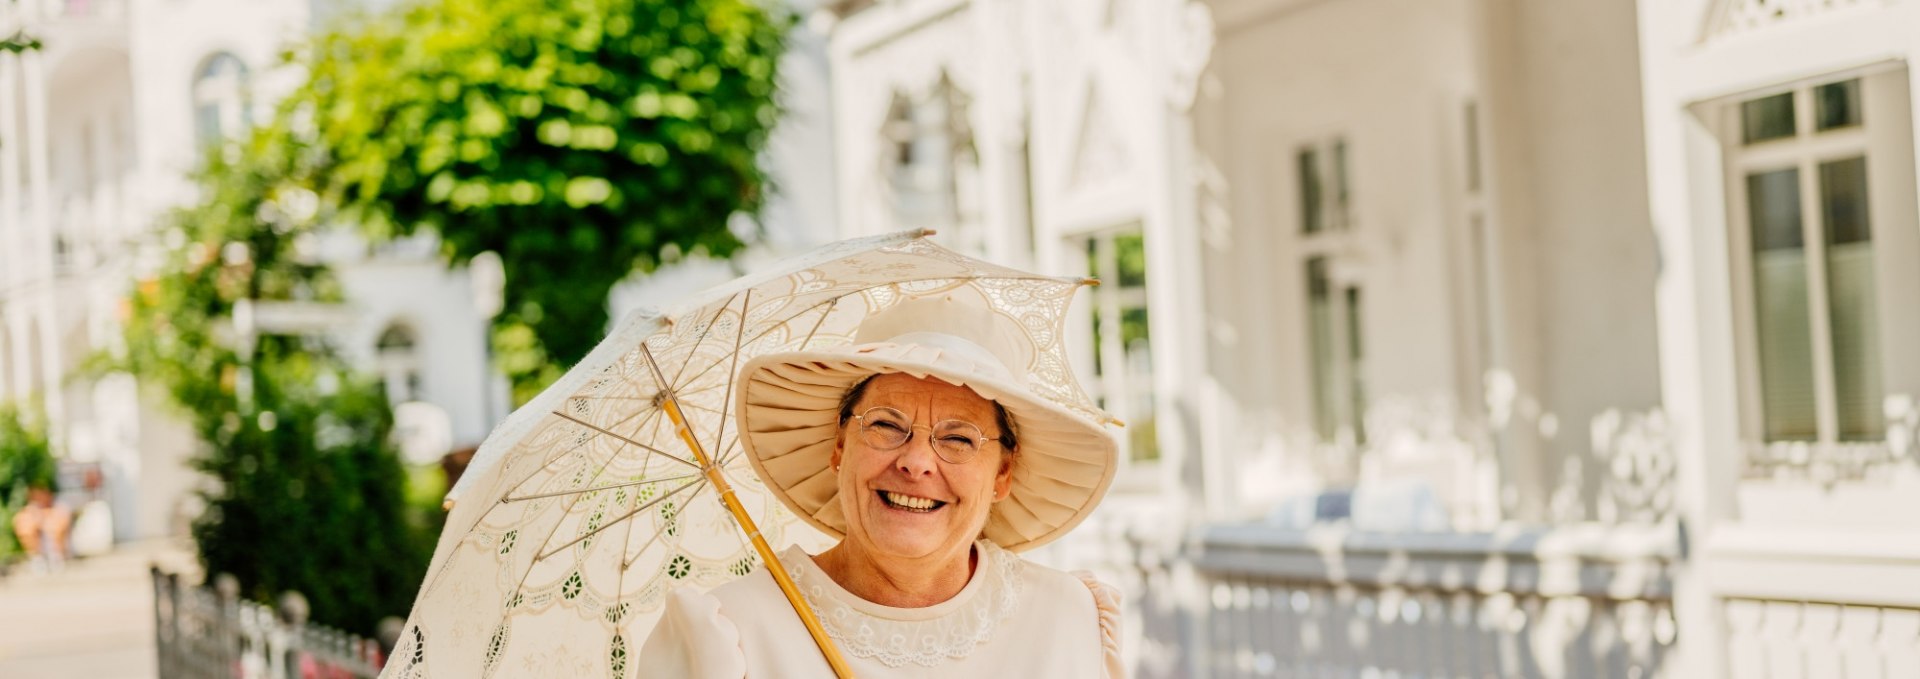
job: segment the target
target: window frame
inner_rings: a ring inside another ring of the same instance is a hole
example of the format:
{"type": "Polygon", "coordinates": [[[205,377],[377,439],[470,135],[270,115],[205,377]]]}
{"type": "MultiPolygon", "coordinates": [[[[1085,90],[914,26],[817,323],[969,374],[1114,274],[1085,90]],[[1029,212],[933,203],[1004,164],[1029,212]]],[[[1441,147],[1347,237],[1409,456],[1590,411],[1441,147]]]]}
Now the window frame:
{"type": "MultiPolygon", "coordinates": [[[[1132,489],[1151,490],[1161,487],[1160,473],[1171,452],[1161,427],[1156,425],[1153,435],[1154,457],[1136,460],[1133,449],[1133,427],[1145,424],[1123,404],[1135,395],[1134,376],[1125,368],[1127,357],[1122,338],[1122,310],[1134,306],[1148,310],[1148,357],[1153,363],[1144,375],[1153,422],[1165,422],[1167,398],[1158,385],[1160,368],[1151,343],[1154,334],[1150,282],[1144,279],[1139,286],[1122,288],[1113,244],[1119,237],[1137,234],[1145,245],[1148,235],[1144,221],[1132,220],[1113,225],[1077,230],[1060,236],[1082,268],[1102,282],[1083,293],[1087,304],[1072,322],[1088,335],[1087,350],[1081,363],[1087,371],[1079,375],[1091,399],[1103,409],[1127,423],[1117,437],[1119,470],[1116,476],[1117,485],[1132,489]],[[1088,249],[1091,243],[1108,255],[1096,263],[1088,249]],[[1093,334],[1093,315],[1097,310],[1101,325],[1099,338],[1093,334]]],[[[1151,247],[1145,248],[1147,257],[1152,257],[1151,247]]]]}
{"type": "MultiPolygon", "coordinates": [[[[1827,163],[1863,157],[1871,169],[1879,155],[1895,154],[1894,162],[1913,162],[1912,151],[1881,143],[1889,126],[1912,126],[1913,119],[1877,120],[1868,101],[1893,93],[1875,77],[1906,76],[1903,64],[1881,65],[1833,72],[1732,95],[1710,103],[1709,118],[1720,148],[1738,412],[1737,420],[1746,476],[1811,459],[1819,463],[1850,459],[1869,460],[1886,456],[1885,433],[1867,440],[1847,439],[1841,429],[1839,377],[1836,367],[1832,294],[1828,259],[1830,235],[1822,198],[1821,167],[1827,163]],[[1813,440],[1767,440],[1765,403],[1753,229],[1748,182],[1750,175],[1791,169],[1796,171],[1807,295],[1807,326],[1813,371],[1815,431],[1813,440]],[[1744,137],[1743,103],[1792,92],[1794,135],[1748,143],[1744,137]],[[1817,130],[1817,91],[1821,86],[1858,79],[1861,121],[1848,127],[1817,130]]],[[[1885,318],[1891,307],[1888,276],[1877,270],[1896,255],[1884,248],[1900,244],[1900,238],[1885,238],[1887,230],[1902,227],[1899,221],[1888,222],[1876,205],[1875,193],[1902,188],[1869,169],[1866,180],[1869,241],[1874,242],[1875,290],[1872,308],[1882,402],[1898,390],[1889,378],[1893,372],[1885,318]]]]}
{"type": "Polygon", "coordinates": [[[251,105],[252,67],[235,53],[225,50],[215,50],[198,61],[188,88],[193,133],[196,143],[205,146],[221,145],[237,140],[253,126],[251,105]],[[210,130],[206,127],[205,111],[210,106],[214,108],[214,128],[210,130]],[[221,67],[231,64],[231,73],[223,72],[221,67]],[[231,92],[224,87],[214,92],[215,86],[231,86],[231,92]],[[230,78],[230,83],[220,82],[230,78]]]}
{"type": "Polygon", "coordinates": [[[1292,186],[1299,209],[1291,217],[1299,222],[1287,231],[1293,234],[1294,255],[1301,284],[1300,308],[1305,315],[1301,328],[1305,334],[1307,418],[1316,440],[1323,445],[1333,444],[1357,448],[1366,444],[1364,348],[1356,353],[1352,348],[1366,346],[1364,309],[1350,303],[1351,297],[1367,298],[1361,275],[1352,262],[1359,249],[1353,186],[1353,145],[1345,132],[1309,138],[1294,145],[1289,165],[1294,169],[1292,186]],[[1324,261],[1330,309],[1323,337],[1314,319],[1311,262],[1324,261]],[[1302,172],[1307,166],[1304,157],[1313,153],[1318,193],[1315,197],[1322,212],[1317,226],[1308,208],[1310,182],[1302,172]],[[1323,367],[1315,350],[1323,338],[1327,342],[1332,364],[1323,367]],[[1331,422],[1330,431],[1322,422],[1331,422]]]}

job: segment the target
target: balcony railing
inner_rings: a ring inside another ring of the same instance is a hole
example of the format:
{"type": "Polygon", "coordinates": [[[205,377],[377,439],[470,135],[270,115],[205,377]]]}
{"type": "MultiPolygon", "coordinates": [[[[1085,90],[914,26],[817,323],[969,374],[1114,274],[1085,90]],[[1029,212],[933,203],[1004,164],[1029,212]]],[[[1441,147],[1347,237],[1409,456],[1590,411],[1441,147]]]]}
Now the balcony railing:
{"type": "Polygon", "coordinates": [[[1145,574],[1137,609],[1145,627],[1138,676],[1277,677],[1673,677],[1665,663],[1679,635],[1672,604],[1672,565],[1679,559],[1676,534],[1670,527],[1594,525],[1502,533],[1369,534],[1333,527],[1292,530],[1248,524],[1204,530],[1197,552],[1170,562],[1165,572],[1145,574]]]}

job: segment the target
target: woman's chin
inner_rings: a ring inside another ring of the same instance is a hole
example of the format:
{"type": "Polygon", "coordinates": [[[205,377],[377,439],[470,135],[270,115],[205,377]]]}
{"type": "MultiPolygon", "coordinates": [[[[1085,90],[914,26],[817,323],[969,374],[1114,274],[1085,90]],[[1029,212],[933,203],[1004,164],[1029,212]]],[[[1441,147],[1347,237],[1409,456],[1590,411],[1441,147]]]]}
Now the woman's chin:
{"type": "Polygon", "coordinates": [[[937,555],[957,544],[965,544],[969,541],[956,539],[947,523],[943,521],[936,522],[922,519],[921,515],[898,520],[888,520],[896,517],[885,517],[868,526],[867,535],[869,546],[876,553],[914,559],[937,555]]]}

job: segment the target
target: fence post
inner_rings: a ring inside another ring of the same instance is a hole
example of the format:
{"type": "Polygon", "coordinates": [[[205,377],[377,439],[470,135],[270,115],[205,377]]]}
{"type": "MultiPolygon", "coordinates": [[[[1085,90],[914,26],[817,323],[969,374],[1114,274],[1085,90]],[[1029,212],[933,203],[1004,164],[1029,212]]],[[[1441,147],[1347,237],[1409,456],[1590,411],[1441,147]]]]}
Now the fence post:
{"type": "Polygon", "coordinates": [[[277,675],[288,679],[300,679],[301,667],[300,659],[305,641],[303,631],[310,613],[310,607],[304,596],[297,592],[288,591],[282,594],[278,599],[275,611],[281,637],[285,642],[275,655],[277,660],[281,663],[284,673],[277,675]]]}
{"type": "Polygon", "coordinates": [[[227,573],[221,573],[214,578],[214,590],[217,595],[218,615],[211,625],[220,671],[230,672],[239,664],[241,649],[241,631],[237,629],[240,586],[237,577],[227,573]]]}
{"type": "Polygon", "coordinates": [[[170,679],[176,675],[172,654],[173,629],[169,614],[174,610],[174,602],[169,600],[169,593],[164,575],[157,564],[150,564],[151,585],[154,598],[155,643],[157,671],[160,679],[170,679]]]}

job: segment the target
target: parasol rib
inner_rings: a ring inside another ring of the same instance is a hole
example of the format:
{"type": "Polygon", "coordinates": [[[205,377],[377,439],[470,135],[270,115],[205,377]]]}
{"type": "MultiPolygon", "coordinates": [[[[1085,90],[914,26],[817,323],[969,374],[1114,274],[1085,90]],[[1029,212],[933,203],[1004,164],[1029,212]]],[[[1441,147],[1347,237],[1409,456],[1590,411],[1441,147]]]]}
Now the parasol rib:
{"type": "MultiPolygon", "coordinates": [[[[696,338],[694,343],[687,350],[687,354],[691,356],[696,353],[709,335],[713,327],[731,306],[734,298],[739,297],[737,292],[717,309],[713,315],[701,329],[700,335],[696,338]]],[[[656,380],[664,386],[683,384],[679,381],[692,361],[682,363],[672,382],[660,381],[660,375],[658,371],[654,372],[656,380]]],[[[744,324],[745,316],[743,311],[740,323],[744,324]]],[[[649,354],[649,361],[653,360],[649,354]]]]}
{"type": "Polygon", "coordinates": [[[654,479],[643,479],[629,482],[582,489],[558,491],[530,495],[502,497],[501,502],[505,503],[537,499],[541,499],[574,494],[580,494],[629,487],[651,483],[656,483],[694,478],[700,476],[699,474],[689,474],[685,475],[654,479]]]}
{"type": "MultiPolygon", "coordinates": [[[[850,668],[799,591],[775,553],[734,493],[721,468],[712,464],[681,410],[677,397],[670,390],[665,392],[662,407],[675,424],[678,434],[701,464],[703,471],[718,492],[719,496],[742,530],[746,531],[762,561],[817,645],[829,666],[840,679],[850,679],[853,675],[850,668]]],[[[649,349],[642,343],[641,348],[656,379],[660,380],[660,370],[649,349]]]]}
{"type": "Polygon", "coordinates": [[[690,481],[661,496],[643,504],[629,512],[575,538],[539,556],[534,560],[540,561],[562,552],[576,544],[641,513],[691,487],[698,486],[703,486],[708,482],[705,478],[697,481],[690,481]]]}
{"type": "Polygon", "coordinates": [[[552,414],[563,419],[579,424],[595,431],[648,451],[665,457],[673,461],[698,469],[700,465],[677,456],[655,447],[647,445],[558,411],[553,411],[552,414]]]}
{"type": "MultiPolygon", "coordinates": [[[[578,445],[568,447],[548,458],[541,461],[540,465],[529,470],[525,475],[508,486],[508,493],[516,490],[539,475],[555,463],[586,447],[584,442],[578,445]]],[[[648,412],[639,425],[639,429],[644,429],[654,422],[654,417],[659,414],[657,410],[648,412]]],[[[634,415],[623,419],[616,425],[632,421],[636,417],[640,417],[638,413],[634,415]]],[[[618,454],[617,448],[613,455],[618,454]]]]}
{"type": "Polygon", "coordinates": [[[838,304],[846,295],[841,295],[833,298],[825,304],[820,316],[816,321],[798,348],[804,350],[810,345],[818,330],[824,325],[824,321],[831,316],[838,304]]]}
{"type": "MultiPolygon", "coordinates": [[[[740,314],[740,324],[735,336],[735,344],[730,356],[731,365],[727,374],[726,388],[723,394],[732,394],[738,367],[738,362],[745,331],[744,324],[751,304],[752,288],[744,292],[740,314]]],[[[714,438],[713,449],[720,450],[729,416],[729,409],[734,399],[723,397],[721,410],[714,438]]],[[[724,459],[724,450],[721,455],[724,459]]],[[[728,487],[727,492],[732,492],[728,487]]]]}

